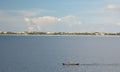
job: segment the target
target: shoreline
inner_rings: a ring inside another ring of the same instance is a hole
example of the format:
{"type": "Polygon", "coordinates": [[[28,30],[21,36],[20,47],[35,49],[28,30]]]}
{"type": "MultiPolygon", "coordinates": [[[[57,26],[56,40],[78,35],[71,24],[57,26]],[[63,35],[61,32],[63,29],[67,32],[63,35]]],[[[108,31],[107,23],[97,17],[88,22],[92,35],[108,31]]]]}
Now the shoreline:
{"type": "Polygon", "coordinates": [[[0,36],[89,36],[102,37],[120,37],[120,35],[30,35],[18,34],[0,34],[0,36]]]}

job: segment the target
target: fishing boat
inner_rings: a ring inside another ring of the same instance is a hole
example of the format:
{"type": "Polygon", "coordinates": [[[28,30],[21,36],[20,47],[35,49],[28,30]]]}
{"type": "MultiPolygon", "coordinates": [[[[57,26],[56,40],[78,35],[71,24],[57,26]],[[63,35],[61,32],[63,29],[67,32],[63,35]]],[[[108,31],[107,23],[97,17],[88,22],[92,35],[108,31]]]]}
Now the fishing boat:
{"type": "Polygon", "coordinates": [[[61,63],[64,65],[72,66],[79,65],[79,63],[73,63],[69,62],[67,63],[61,63]]]}

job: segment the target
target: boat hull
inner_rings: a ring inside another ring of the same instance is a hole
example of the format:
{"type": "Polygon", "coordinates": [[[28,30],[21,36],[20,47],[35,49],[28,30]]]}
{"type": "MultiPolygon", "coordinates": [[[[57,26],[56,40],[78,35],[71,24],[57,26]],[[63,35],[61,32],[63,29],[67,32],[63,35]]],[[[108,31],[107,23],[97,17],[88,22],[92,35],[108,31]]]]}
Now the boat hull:
{"type": "Polygon", "coordinates": [[[61,63],[64,65],[72,66],[79,65],[79,63],[61,63]]]}

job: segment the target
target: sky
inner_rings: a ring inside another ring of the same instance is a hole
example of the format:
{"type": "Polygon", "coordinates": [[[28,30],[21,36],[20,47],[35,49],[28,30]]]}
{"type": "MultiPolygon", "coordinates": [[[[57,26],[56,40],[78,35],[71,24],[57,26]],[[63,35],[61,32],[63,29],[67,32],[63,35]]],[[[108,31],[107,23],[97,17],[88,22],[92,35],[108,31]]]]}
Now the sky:
{"type": "Polygon", "coordinates": [[[0,0],[0,31],[11,31],[15,32],[30,31],[34,31],[51,32],[119,32],[120,30],[120,0],[0,0]]]}

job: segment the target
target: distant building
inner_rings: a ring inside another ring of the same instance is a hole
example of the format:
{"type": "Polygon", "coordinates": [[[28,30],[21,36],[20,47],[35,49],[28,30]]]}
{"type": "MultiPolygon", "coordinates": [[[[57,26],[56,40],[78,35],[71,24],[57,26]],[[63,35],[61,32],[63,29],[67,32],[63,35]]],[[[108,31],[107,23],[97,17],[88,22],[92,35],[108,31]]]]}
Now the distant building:
{"type": "Polygon", "coordinates": [[[2,32],[5,34],[7,34],[7,32],[2,32]]]}
{"type": "Polygon", "coordinates": [[[103,32],[95,32],[95,36],[96,35],[104,36],[106,34],[103,32]]]}

